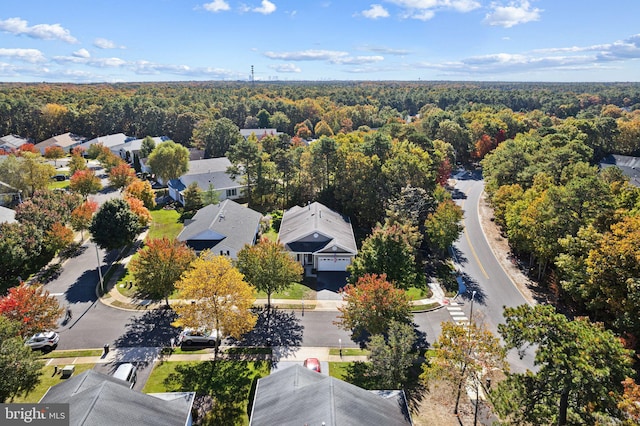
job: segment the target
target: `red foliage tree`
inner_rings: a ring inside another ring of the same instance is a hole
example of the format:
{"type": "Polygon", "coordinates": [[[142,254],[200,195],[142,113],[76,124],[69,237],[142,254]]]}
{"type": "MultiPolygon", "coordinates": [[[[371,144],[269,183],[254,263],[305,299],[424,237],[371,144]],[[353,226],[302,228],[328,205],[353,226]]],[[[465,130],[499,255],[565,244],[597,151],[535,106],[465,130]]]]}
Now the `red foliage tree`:
{"type": "Polygon", "coordinates": [[[63,310],[55,297],[50,295],[48,291],[40,284],[25,285],[24,283],[16,287],[10,288],[7,295],[0,298],[0,314],[21,324],[20,334],[23,338],[35,333],[48,330],[55,328],[62,314],[63,310]]]}
{"type": "Polygon", "coordinates": [[[36,147],[35,149],[35,145],[31,143],[25,143],[18,148],[18,152],[20,153],[25,152],[30,152],[39,154],[40,152],[36,147]]]}
{"type": "Polygon", "coordinates": [[[90,200],[86,200],[85,202],[71,212],[71,224],[74,230],[81,232],[81,236],[83,239],[83,231],[90,226],[93,215],[97,210],[98,206],[97,202],[90,200]]]}
{"type": "Polygon", "coordinates": [[[495,140],[489,136],[484,133],[478,140],[475,145],[475,150],[473,154],[474,158],[479,160],[483,159],[485,155],[494,149],[497,145],[495,140]]]}

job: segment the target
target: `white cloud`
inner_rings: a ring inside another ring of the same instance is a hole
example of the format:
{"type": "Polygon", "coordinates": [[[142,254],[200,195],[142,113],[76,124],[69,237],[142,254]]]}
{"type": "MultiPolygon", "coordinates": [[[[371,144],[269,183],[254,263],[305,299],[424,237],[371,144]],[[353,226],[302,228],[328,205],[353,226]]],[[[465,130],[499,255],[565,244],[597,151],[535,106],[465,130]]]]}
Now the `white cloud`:
{"type": "Polygon", "coordinates": [[[88,58],[91,56],[89,51],[83,48],[80,49],[72,53],[72,56],[80,58],[88,58]]]}
{"type": "Polygon", "coordinates": [[[498,3],[492,3],[491,6],[492,11],[485,16],[485,21],[488,25],[495,26],[500,26],[508,28],[525,23],[539,20],[542,10],[537,8],[532,9],[528,0],[521,0],[519,1],[511,2],[506,7],[498,3]]]}
{"type": "Polygon", "coordinates": [[[463,13],[472,11],[482,6],[478,0],[385,0],[389,3],[397,5],[404,10],[399,14],[403,18],[416,19],[425,21],[434,18],[436,11],[451,10],[463,13]]]}
{"type": "Polygon", "coordinates": [[[336,58],[347,57],[349,53],[340,51],[318,50],[303,50],[305,51],[289,52],[265,52],[264,55],[272,59],[300,61],[312,61],[335,60],[336,58]]]}
{"type": "Polygon", "coordinates": [[[123,49],[126,47],[122,46],[117,46],[116,43],[108,39],[102,38],[96,38],[93,43],[94,46],[99,48],[102,49],[114,49],[118,48],[123,49]]]}
{"type": "Polygon", "coordinates": [[[290,64],[284,64],[274,65],[268,66],[272,69],[278,72],[287,73],[299,73],[303,71],[297,66],[297,65],[289,63],[290,64]]]}
{"type": "Polygon", "coordinates": [[[384,7],[379,4],[372,4],[370,8],[361,12],[362,16],[370,19],[374,19],[385,18],[390,16],[388,11],[384,7]]]}
{"type": "Polygon", "coordinates": [[[20,60],[31,63],[42,62],[46,60],[42,52],[36,49],[9,48],[0,48],[0,57],[7,57],[20,60]]]}
{"type": "Polygon", "coordinates": [[[276,5],[268,0],[262,0],[261,2],[261,6],[251,9],[251,11],[267,15],[273,13],[276,9],[276,5]]]}
{"type": "Polygon", "coordinates": [[[203,7],[207,11],[216,13],[222,11],[226,11],[230,10],[230,7],[228,3],[224,0],[215,0],[211,2],[204,4],[203,7]]]}
{"type": "Polygon", "coordinates": [[[378,53],[390,55],[402,56],[410,54],[411,52],[407,50],[403,49],[398,49],[383,47],[378,47],[364,46],[360,49],[362,50],[366,50],[378,53]]]}
{"type": "Polygon", "coordinates": [[[17,35],[25,35],[32,38],[47,40],[60,40],[69,43],[77,43],[78,41],[75,37],[71,36],[70,32],[59,24],[38,24],[33,26],[29,26],[27,21],[17,17],[0,21],[0,30],[17,35]]]}
{"type": "Polygon", "coordinates": [[[333,58],[330,62],[338,64],[346,64],[350,65],[352,64],[357,65],[373,63],[379,62],[384,60],[384,57],[379,55],[375,56],[365,56],[345,57],[333,58]]]}

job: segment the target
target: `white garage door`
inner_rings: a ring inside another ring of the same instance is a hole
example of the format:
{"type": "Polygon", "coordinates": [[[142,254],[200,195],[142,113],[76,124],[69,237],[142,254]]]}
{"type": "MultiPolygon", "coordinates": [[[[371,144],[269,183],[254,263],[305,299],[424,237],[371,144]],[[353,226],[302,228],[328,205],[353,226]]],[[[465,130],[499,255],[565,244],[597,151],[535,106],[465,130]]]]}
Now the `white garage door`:
{"type": "Polygon", "coordinates": [[[350,264],[350,257],[328,256],[318,256],[318,264],[317,271],[346,271],[347,266],[350,264]]]}

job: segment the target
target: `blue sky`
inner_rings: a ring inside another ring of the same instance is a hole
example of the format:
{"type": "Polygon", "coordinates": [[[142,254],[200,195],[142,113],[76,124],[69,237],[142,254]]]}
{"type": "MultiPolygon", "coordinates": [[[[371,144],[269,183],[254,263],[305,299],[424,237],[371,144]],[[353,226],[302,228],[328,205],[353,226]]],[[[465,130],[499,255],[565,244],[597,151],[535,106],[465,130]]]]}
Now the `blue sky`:
{"type": "Polygon", "coordinates": [[[640,81],[640,0],[597,1],[593,0],[373,0],[126,0],[2,0],[0,11],[0,82],[113,82],[211,80],[249,80],[253,65],[255,80],[438,80],[532,81],[640,81]]]}

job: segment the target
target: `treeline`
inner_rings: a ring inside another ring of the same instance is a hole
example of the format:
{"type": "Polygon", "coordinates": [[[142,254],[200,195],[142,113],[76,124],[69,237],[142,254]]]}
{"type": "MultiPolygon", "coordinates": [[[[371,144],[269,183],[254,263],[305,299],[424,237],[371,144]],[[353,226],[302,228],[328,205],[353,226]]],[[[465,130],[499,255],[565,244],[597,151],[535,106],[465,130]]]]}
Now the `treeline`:
{"type": "Polygon", "coordinates": [[[120,132],[137,137],[164,135],[186,146],[191,144],[194,129],[203,121],[227,118],[241,129],[267,124],[295,137],[295,125],[308,119],[313,127],[320,121],[328,123],[334,133],[366,126],[377,129],[391,117],[415,115],[428,104],[453,113],[462,113],[476,108],[478,104],[525,113],[536,110],[547,116],[563,119],[569,117],[587,118],[598,116],[603,106],[613,105],[631,112],[640,106],[640,85],[631,83],[485,83],[417,82],[257,83],[201,82],[179,83],[135,83],[78,85],[70,84],[0,84],[0,134],[15,134],[32,139],[36,143],[59,134],[70,132],[90,138],[120,132]],[[271,119],[265,123],[265,113],[271,119]]]}
{"type": "Polygon", "coordinates": [[[637,114],[618,111],[615,118],[601,116],[592,120],[570,119],[559,121],[551,127],[543,127],[524,133],[502,143],[482,160],[487,192],[495,210],[495,219],[508,237],[511,247],[530,269],[531,276],[547,287],[555,298],[574,309],[576,315],[588,315],[593,320],[603,322],[624,337],[630,347],[637,347],[636,339],[640,334],[640,192],[617,167],[601,168],[593,164],[594,154],[622,150],[626,143],[625,128],[635,128],[634,136],[628,140],[633,145],[623,150],[638,153],[640,121],[637,114]]]}

